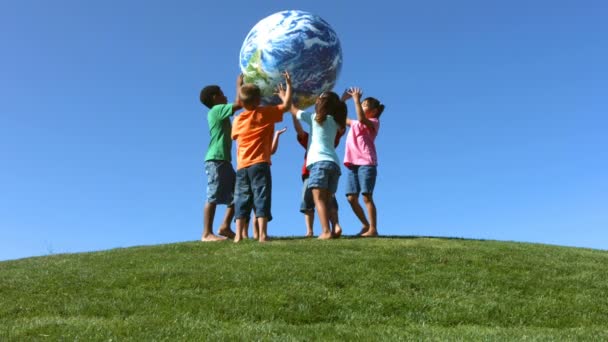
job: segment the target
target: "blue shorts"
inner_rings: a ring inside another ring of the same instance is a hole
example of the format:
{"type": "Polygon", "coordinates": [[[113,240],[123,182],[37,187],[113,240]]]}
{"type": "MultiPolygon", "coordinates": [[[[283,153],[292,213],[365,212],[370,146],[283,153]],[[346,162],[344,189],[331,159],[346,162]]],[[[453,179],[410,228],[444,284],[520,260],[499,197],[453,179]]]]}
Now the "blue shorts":
{"type": "Polygon", "coordinates": [[[312,164],[309,169],[310,173],[308,184],[308,188],[315,188],[326,189],[333,194],[337,191],[338,181],[341,173],[340,168],[337,164],[331,161],[320,161],[312,164]]]}
{"type": "MultiPolygon", "coordinates": [[[[304,213],[314,211],[315,205],[312,193],[312,189],[308,187],[309,178],[305,178],[303,182],[302,193],[302,199],[300,208],[300,212],[304,213]]],[[[336,210],[338,209],[338,204],[334,195],[332,198],[332,203],[336,210]]]]}
{"type": "Polygon", "coordinates": [[[237,170],[236,175],[235,200],[235,219],[250,219],[251,209],[255,208],[256,217],[267,217],[268,221],[272,220],[271,209],[271,201],[272,183],[269,163],[259,163],[237,170]]]}
{"type": "Polygon", "coordinates": [[[377,174],[377,166],[373,165],[365,165],[361,166],[355,165],[351,165],[348,169],[347,174],[346,195],[357,194],[361,193],[364,194],[372,194],[375,186],[377,174]]]}
{"type": "Polygon", "coordinates": [[[205,172],[207,176],[207,202],[210,203],[230,205],[233,204],[233,200],[235,184],[235,178],[236,178],[234,169],[231,163],[227,161],[213,160],[205,161],[205,172]]]}

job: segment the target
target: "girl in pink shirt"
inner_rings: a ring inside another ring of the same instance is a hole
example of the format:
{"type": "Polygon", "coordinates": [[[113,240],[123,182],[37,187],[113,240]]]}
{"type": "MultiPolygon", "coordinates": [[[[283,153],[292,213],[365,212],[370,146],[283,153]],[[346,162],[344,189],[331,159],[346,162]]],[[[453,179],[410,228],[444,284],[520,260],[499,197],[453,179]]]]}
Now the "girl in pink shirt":
{"type": "Polygon", "coordinates": [[[361,103],[362,89],[353,87],[348,89],[343,95],[342,100],[353,98],[357,115],[357,120],[347,119],[346,123],[350,128],[346,141],[344,164],[347,168],[347,177],[346,196],[353,211],[363,225],[362,230],[358,235],[366,237],[378,235],[376,207],[372,197],[377,175],[377,158],[375,140],[379,130],[379,118],[386,107],[373,97],[367,97],[361,103]],[[359,193],[361,193],[367,210],[368,220],[358,200],[359,193]]]}

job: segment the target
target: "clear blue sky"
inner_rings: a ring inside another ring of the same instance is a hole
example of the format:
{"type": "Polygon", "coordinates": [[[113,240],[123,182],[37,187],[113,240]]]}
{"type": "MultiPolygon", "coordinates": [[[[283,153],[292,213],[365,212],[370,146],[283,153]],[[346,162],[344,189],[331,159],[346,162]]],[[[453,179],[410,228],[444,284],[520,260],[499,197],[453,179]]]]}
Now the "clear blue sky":
{"type": "MultiPolygon", "coordinates": [[[[200,236],[206,181],[202,164],[208,141],[206,110],[198,101],[199,90],[206,84],[220,84],[232,101],[240,47],[247,33],[262,18],[287,8],[315,12],[330,23],[341,39],[344,61],[336,90],[357,85],[386,104],[377,141],[380,165],[376,196],[380,234],[508,240],[608,249],[608,1],[386,1],[358,2],[304,1],[20,1],[2,1],[0,12],[0,260],[40,255],[197,240],[200,236]]],[[[288,129],[273,160],[273,210],[275,218],[268,227],[271,236],[304,235],[306,226],[298,210],[303,149],[297,144],[289,116],[285,116],[288,129]]],[[[341,220],[348,235],[361,228],[344,198],[342,181],[338,190],[341,220]]]]}

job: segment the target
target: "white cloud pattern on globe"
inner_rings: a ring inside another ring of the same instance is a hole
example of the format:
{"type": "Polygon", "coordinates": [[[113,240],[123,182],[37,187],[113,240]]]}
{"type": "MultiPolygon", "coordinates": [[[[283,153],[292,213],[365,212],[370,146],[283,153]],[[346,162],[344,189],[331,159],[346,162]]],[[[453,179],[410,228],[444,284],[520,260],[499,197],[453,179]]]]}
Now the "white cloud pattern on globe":
{"type": "Polygon", "coordinates": [[[255,83],[260,87],[263,96],[262,103],[267,105],[280,103],[280,99],[274,94],[277,85],[283,81],[282,72],[286,70],[290,73],[294,90],[294,103],[302,109],[313,105],[317,96],[324,91],[332,90],[342,67],[342,52],[339,40],[335,32],[327,22],[317,15],[305,11],[289,10],[273,14],[259,21],[251,30],[243,42],[240,53],[240,68],[245,76],[244,83],[255,83]]]}

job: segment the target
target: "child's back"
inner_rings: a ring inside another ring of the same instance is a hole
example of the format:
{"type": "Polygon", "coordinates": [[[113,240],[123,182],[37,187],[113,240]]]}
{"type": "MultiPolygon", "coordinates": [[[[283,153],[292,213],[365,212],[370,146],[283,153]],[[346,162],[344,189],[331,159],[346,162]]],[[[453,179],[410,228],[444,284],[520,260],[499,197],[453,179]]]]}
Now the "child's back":
{"type": "Polygon", "coordinates": [[[271,157],[272,143],[275,127],[275,123],[283,121],[283,110],[282,106],[269,106],[265,107],[257,107],[252,110],[248,110],[243,112],[234,120],[232,130],[232,138],[237,140],[237,169],[241,169],[259,163],[271,163],[271,157]]]}

